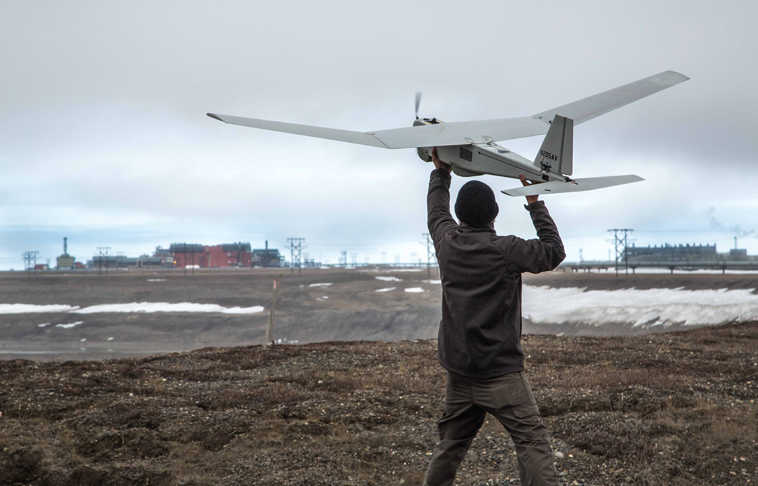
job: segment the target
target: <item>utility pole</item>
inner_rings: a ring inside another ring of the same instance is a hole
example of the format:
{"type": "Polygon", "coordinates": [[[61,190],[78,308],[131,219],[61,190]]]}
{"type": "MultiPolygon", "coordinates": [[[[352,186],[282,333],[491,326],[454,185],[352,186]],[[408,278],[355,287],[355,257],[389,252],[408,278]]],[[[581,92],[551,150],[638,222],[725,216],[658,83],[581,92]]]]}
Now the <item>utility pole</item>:
{"type": "Polygon", "coordinates": [[[102,268],[104,264],[105,267],[105,271],[107,275],[108,263],[106,259],[110,253],[111,247],[107,246],[103,246],[101,247],[97,247],[99,259],[98,257],[98,273],[102,273],[102,268]]]}
{"type": "Polygon", "coordinates": [[[431,280],[431,264],[434,257],[434,248],[432,239],[430,233],[423,233],[422,235],[425,239],[426,248],[427,270],[427,278],[431,280]]]}
{"type": "Polygon", "coordinates": [[[291,271],[294,271],[295,264],[297,266],[299,274],[302,270],[302,251],[305,245],[305,237],[288,237],[287,240],[290,250],[291,260],[291,271]]]}
{"type": "Polygon", "coordinates": [[[27,250],[22,254],[25,264],[25,268],[26,272],[34,270],[39,252],[38,250],[27,250]]]}
{"type": "Polygon", "coordinates": [[[196,252],[197,248],[194,246],[192,247],[191,256],[191,262],[192,260],[191,267],[191,273],[193,276],[195,272],[196,260],[196,252]]]}
{"type": "Polygon", "coordinates": [[[615,252],[615,272],[618,277],[619,262],[623,255],[625,267],[625,273],[628,274],[628,252],[627,254],[628,237],[629,233],[633,232],[634,230],[630,228],[613,228],[606,231],[613,234],[613,248],[615,252]]]}
{"type": "Polygon", "coordinates": [[[279,282],[277,279],[273,279],[273,284],[272,301],[270,309],[269,319],[266,330],[265,339],[264,345],[267,346],[273,344],[272,331],[274,322],[275,314],[275,309],[278,295],[279,287],[279,282]]]}
{"type": "Polygon", "coordinates": [[[340,253],[340,258],[339,265],[346,269],[347,265],[347,250],[342,250],[340,253]]]}

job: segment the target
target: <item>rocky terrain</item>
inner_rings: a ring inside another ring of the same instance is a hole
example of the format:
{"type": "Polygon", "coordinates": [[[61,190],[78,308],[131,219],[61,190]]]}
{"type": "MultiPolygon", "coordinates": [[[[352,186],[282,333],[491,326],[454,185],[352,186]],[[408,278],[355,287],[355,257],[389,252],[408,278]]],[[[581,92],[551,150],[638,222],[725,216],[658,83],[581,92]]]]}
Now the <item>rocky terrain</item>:
{"type": "MultiPolygon", "coordinates": [[[[22,360],[0,360],[0,484],[7,485],[356,485],[419,484],[436,440],[436,419],[441,415],[445,376],[437,362],[434,340],[391,342],[331,342],[314,344],[210,348],[180,353],[102,361],[37,362],[22,360]]],[[[562,481],[569,485],[631,485],[756,484],[758,475],[758,322],[626,337],[524,336],[528,376],[550,432],[562,481]]],[[[497,422],[487,419],[459,472],[458,485],[519,485],[513,447],[497,422]]]]}

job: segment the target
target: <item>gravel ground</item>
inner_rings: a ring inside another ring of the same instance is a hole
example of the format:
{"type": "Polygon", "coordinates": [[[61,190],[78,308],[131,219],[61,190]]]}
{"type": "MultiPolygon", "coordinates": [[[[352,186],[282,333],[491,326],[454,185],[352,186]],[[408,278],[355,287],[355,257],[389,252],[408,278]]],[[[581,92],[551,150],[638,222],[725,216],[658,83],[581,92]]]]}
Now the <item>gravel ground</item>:
{"type": "MultiPolygon", "coordinates": [[[[445,377],[437,361],[434,340],[390,342],[334,342],[293,346],[212,348],[150,357],[100,361],[37,362],[21,360],[0,360],[0,485],[110,485],[133,484],[168,485],[354,485],[419,484],[436,439],[435,422],[441,413],[445,377]]],[[[551,435],[562,482],[571,485],[627,485],[755,484],[758,480],[758,322],[678,332],[628,337],[524,336],[527,372],[551,435]]],[[[458,485],[519,485],[513,447],[496,421],[487,419],[459,472],[458,485]]]]}

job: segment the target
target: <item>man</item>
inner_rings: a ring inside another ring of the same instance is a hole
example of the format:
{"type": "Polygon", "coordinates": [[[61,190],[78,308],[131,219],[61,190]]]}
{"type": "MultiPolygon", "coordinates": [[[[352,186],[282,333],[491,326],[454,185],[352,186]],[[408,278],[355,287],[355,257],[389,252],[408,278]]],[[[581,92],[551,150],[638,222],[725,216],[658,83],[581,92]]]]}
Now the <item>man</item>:
{"type": "MultiPolygon", "coordinates": [[[[432,153],[435,167],[431,174],[428,195],[428,227],[434,243],[442,280],[442,318],[438,335],[439,360],[448,373],[444,416],[438,422],[440,441],[426,473],[424,484],[428,486],[452,485],[458,468],[487,413],[492,413],[510,434],[516,448],[522,486],[557,485],[558,481],[548,437],[529,385],[523,373],[523,352],[521,346],[521,272],[537,273],[554,269],[566,256],[556,227],[544,203],[535,196],[527,196],[527,208],[540,239],[524,240],[515,236],[496,236],[493,223],[499,210],[493,192],[486,184],[476,181],[467,182],[459,192],[455,206],[460,225],[450,215],[449,206],[450,166],[441,161],[435,148],[432,153]]],[[[522,184],[529,185],[522,175],[522,184]]]]}

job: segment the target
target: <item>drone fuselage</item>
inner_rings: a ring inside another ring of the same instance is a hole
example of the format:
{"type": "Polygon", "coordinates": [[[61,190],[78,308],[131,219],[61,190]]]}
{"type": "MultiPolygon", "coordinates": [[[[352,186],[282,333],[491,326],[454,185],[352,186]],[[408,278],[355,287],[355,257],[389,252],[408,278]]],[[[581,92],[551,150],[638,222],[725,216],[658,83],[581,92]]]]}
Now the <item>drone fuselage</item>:
{"type": "Polygon", "coordinates": [[[476,176],[488,174],[517,179],[523,174],[529,180],[538,181],[565,180],[561,175],[540,170],[533,162],[494,143],[487,144],[476,144],[441,147],[437,149],[440,159],[451,165],[453,172],[457,175],[465,177],[476,176]]]}
{"type": "MultiPolygon", "coordinates": [[[[497,144],[493,141],[485,143],[475,143],[464,145],[445,146],[437,148],[440,159],[451,166],[452,170],[456,175],[464,177],[472,177],[486,174],[518,179],[523,174],[528,180],[539,181],[565,180],[564,176],[546,171],[538,167],[530,160],[497,144]]],[[[431,162],[431,152],[433,147],[420,147],[416,149],[420,158],[426,162],[431,162]]],[[[436,119],[423,118],[414,120],[413,126],[417,126],[444,123],[436,119]]]]}

